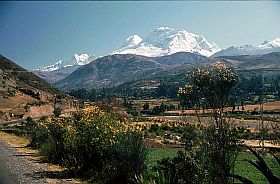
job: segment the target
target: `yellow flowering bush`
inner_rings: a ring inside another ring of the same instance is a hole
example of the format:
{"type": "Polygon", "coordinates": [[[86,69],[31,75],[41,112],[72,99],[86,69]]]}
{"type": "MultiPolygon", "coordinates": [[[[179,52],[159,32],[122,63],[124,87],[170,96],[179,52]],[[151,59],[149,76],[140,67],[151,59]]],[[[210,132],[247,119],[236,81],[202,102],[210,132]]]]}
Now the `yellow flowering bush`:
{"type": "MultiPolygon", "coordinates": [[[[79,173],[89,173],[90,176],[103,183],[113,178],[117,178],[126,182],[130,176],[131,177],[140,172],[144,169],[144,163],[146,156],[145,149],[142,142],[142,135],[138,132],[139,128],[135,129],[128,126],[126,122],[121,122],[114,114],[103,111],[96,106],[91,106],[80,112],[76,113],[70,118],[61,119],[61,118],[50,120],[38,121],[35,128],[39,132],[43,130],[45,138],[44,141],[40,141],[37,145],[41,144],[42,152],[50,161],[61,164],[67,167],[75,170],[79,173]]],[[[35,143],[37,139],[36,134],[33,138],[35,143]]]]}

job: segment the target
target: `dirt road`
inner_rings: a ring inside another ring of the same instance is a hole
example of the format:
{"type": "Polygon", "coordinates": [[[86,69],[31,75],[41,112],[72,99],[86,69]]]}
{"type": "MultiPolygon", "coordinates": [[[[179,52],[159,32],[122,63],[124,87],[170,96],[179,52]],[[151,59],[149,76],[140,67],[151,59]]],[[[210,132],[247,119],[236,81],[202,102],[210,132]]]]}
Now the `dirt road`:
{"type": "Polygon", "coordinates": [[[42,170],[36,164],[22,157],[25,156],[17,152],[3,141],[3,140],[0,139],[0,184],[41,184],[46,183],[45,179],[41,176],[42,170]]]}

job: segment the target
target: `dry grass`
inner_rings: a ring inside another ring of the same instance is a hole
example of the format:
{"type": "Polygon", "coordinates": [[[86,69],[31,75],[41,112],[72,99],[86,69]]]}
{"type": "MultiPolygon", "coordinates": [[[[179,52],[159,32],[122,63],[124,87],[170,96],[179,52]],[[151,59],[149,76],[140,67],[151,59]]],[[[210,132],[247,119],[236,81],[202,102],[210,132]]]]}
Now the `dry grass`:
{"type": "MultiPolygon", "coordinates": [[[[264,110],[269,110],[267,111],[274,110],[280,110],[280,101],[275,101],[277,102],[270,102],[264,103],[264,107],[263,105],[264,110]]],[[[254,110],[254,109],[258,111],[260,110],[260,105],[258,104],[254,105],[248,105],[244,106],[245,110],[254,110]]]]}
{"type": "Polygon", "coordinates": [[[17,93],[15,96],[7,98],[0,97],[0,111],[6,112],[13,111],[17,109],[23,109],[24,112],[24,105],[28,103],[35,103],[36,100],[33,98],[27,95],[21,93],[17,93]]]}
{"type": "Polygon", "coordinates": [[[38,150],[32,149],[26,146],[28,146],[30,142],[30,140],[26,137],[22,137],[16,136],[12,134],[8,134],[3,132],[0,132],[0,139],[4,140],[4,141],[12,147],[16,149],[16,150],[24,155],[24,157],[25,157],[32,160],[37,161],[41,159],[40,155],[38,150]]]}
{"type": "MultiPolygon", "coordinates": [[[[280,101],[275,101],[277,102],[270,102],[264,103],[263,109],[268,111],[275,110],[280,111],[280,101]]],[[[165,114],[183,115],[188,114],[195,114],[196,112],[195,110],[175,110],[171,111],[166,111],[165,114]]],[[[260,105],[258,104],[254,105],[245,105],[244,107],[244,111],[252,111],[254,110],[259,111],[260,109],[260,105]]],[[[225,112],[233,110],[232,109],[232,107],[227,107],[226,109],[225,107],[225,112]]],[[[209,109],[205,109],[204,113],[209,113],[212,111],[209,109]]],[[[197,113],[203,113],[203,111],[201,110],[199,111],[197,111],[197,113]]]]}

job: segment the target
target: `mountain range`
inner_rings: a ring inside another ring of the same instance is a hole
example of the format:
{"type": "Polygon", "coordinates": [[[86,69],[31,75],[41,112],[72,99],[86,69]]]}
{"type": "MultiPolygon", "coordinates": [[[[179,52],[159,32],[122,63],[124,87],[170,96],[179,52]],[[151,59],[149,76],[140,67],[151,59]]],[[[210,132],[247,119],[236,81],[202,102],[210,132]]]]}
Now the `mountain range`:
{"type": "Polygon", "coordinates": [[[61,89],[66,90],[80,88],[97,88],[118,86],[128,82],[133,82],[141,80],[159,80],[179,74],[184,74],[198,66],[207,66],[217,62],[222,62],[238,71],[249,71],[252,73],[256,72],[260,74],[264,71],[269,72],[274,75],[280,74],[280,52],[275,52],[263,55],[242,56],[207,57],[197,54],[185,52],[179,52],[174,54],[160,57],[150,57],[131,54],[123,54],[109,55],[95,60],[88,64],[81,67],[62,80],[55,83],[55,86],[61,89]]]}
{"type": "MultiPolygon", "coordinates": [[[[120,49],[114,51],[110,54],[133,54],[146,56],[150,57],[154,57],[168,55],[173,54],[179,52],[188,52],[200,54],[204,56],[209,56],[221,50],[215,43],[210,44],[202,35],[198,35],[184,30],[176,31],[175,29],[166,27],[160,27],[150,32],[143,40],[139,35],[134,35],[126,39],[122,45],[120,49]]],[[[76,54],[70,59],[62,59],[55,63],[51,65],[44,67],[39,68],[34,70],[35,73],[42,72],[50,72],[73,66],[81,66],[86,64],[93,60],[95,55],[89,55],[85,53],[80,55],[76,54]]]]}
{"type": "MultiPolygon", "coordinates": [[[[132,36],[126,39],[121,48],[112,52],[111,55],[118,54],[133,54],[145,56],[150,57],[156,57],[170,55],[179,52],[186,52],[195,53],[204,56],[209,56],[221,50],[215,43],[210,43],[201,35],[199,35],[183,30],[178,31],[174,29],[166,27],[159,27],[154,30],[147,35],[144,39],[137,35],[132,36]]],[[[51,65],[37,69],[33,71],[34,73],[48,82],[55,83],[67,77],[71,73],[77,69],[81,66],[87,64],[94,59],[94,55],[82,54],[81,55],[75,54],[71,59],[65,60],[61,60],[51,65]]]]}
{"type": "Polygon", "coordinates": [[[278,67],[279,61],[275,56],[280,50],[280,39],[275,39],[270,41],[266,41],[257,46],[247,45],[236,47],[232,47],[222,50],[214,43],[209,43],[204,36],[195,34],[184,30],[178,31],[174,29],[166,27],[159,27],[152,31],[142,39],[140,36],[136,35],[131,36],[125,40],[120,49],[114,51],[107,56],[94,60],[94,55],[82,54],[80,55],[76,54],[68,60],[60,60],[56,63],[52,65],[38,69],[33,72],[40,77],[62,89],[67,89],[81,87],[92,88],[97,88],[107,86],[115,86],[128,81],[137,80],[152,75],[154,76],[163,72],[179,70],[186,65],[199,65],[219,61],[223,62],[238,69],[250,69],[278,67]],[[274,56],[268,54],[275,51],[274,56]],[[269,60],[268,64],[265,59],[269,60]]]}
{"type": "Polygon", "coordinates": [[[156,57],[151,57],[143,56],[132,54],[121,54],[109,55],[95,60],[90,63],[79,68],[73,72],[67,77],[59,82],[55,83],[55,86],[59,88],[64,90],[76,88],[96,88],[117,86],[122,84],[128,82],[155,76],[160,72],[166,71],[170,71],[175,68],[181,68],[186,65],[190,66],[197,63],[204,64],[211,61],[207,57],[200,55],[192,53],[183,52],[179,52],[174,54],[166,56],[156,57]]]}

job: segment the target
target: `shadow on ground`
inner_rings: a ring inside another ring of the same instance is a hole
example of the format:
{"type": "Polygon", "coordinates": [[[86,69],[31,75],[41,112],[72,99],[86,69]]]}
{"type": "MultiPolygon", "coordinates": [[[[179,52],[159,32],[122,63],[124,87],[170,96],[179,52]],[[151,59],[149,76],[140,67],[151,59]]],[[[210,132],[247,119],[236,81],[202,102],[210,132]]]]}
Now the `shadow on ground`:
{"type": "Polygon", "coordinates": [[[38,171],[40,172],[35,172],[32,174],[28,174],[28,177],[33,177],[35,179],[42,178],[47,179],[45,178],[56,179],[73,179],[73,178],[75,175],[75,173],[71,171],[38,171]]]}

